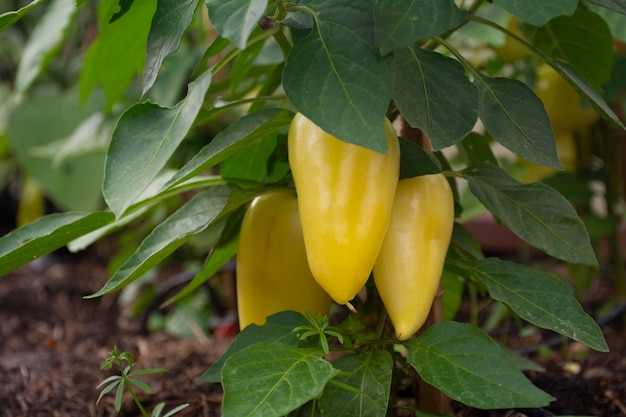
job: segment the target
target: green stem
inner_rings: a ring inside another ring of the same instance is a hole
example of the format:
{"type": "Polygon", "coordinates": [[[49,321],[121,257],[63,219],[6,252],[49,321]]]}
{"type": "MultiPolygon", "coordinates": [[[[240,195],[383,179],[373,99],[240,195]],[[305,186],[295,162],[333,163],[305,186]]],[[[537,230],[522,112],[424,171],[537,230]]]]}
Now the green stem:
{"type": "Polygon", "coordinates": [[[135,393],[130,382],[129,383],[125,377],[124,379],[124,383],[135,403],[138,408],[143,416],[148,417],[149,417],[148,413],[146,412],[138,398],[135,393]]]}

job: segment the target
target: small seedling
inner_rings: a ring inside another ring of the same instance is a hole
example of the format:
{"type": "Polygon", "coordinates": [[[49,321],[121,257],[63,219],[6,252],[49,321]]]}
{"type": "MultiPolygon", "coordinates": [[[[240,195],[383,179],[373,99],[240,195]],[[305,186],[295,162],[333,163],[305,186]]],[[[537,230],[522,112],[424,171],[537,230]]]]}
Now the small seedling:
{"type": "MultiPolygon", "coordinates": [[[[130,394],[137,407],[144,417],[149,417],[143,406],[137,396],[133,387],[137,387],[147,393],[152,394],[152,388],[144,382],[137,378],[139,376],[167,372],[167,369],[161,368],[153,368],[134,371],[130,372],[137,363],[129,352],[118,353],[115,345],[108,358],[100,366],[100,370],[111,369],[116,362],[121,371],[121,375],[114,375],[101,382],[97,387],[102,389],[96,403],[98,404],[102,397],[115,389],[115,409],[119,413],[121,409],[124,390],[126,389],[130,394]],[[126,361],[126,366],[123,365],[126,361]]],[[[184,404],[171,410],[164,415],[160,415],[162,414],[165,403],[160,403],[155,406],[150,417],[170,417],[190,404],[184,404]]]]}

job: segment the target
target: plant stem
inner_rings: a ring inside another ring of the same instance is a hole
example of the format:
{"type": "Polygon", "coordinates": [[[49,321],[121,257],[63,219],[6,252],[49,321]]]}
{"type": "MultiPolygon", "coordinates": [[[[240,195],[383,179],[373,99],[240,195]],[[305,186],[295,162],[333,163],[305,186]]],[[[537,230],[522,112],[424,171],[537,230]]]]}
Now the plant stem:
{"type": "Polygon", "coordinates": [[[129,383],[125,377],[124,382],[136,405],[144,417],[149,417],[148,413],[146,412],[138,398],[134,391],[130,382],[129,383]]]}

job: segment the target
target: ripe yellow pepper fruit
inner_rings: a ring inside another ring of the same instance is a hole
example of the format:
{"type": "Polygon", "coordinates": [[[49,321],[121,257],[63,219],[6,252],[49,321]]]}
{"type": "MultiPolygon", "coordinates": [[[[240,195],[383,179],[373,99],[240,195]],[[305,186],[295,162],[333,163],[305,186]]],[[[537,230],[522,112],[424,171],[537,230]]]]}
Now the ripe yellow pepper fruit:
{"type": "Polygon", "coordinates": [[[406,340],[421,328],[427,318],[437,292],[454,223],[454,201],[450,185],[443,174],[432,174],[400,180],[396,192],[391,220],[378,257],[374,266],[374,282],[399,340],[406,340]]]}
{"type": "Polygon", "coordinates": [[[282,311],[291,310],[303,313],[307,311],[316,314],[328,314],[332,302],[330,298],[316,282],[308,266],[295,194],[293,190],[284,189],[270,191],[257,197],[253,200],[244,217],[240,232],[236,262],[237,274],[237,297],[239,322],[241,330],[252,323],[260,325],[264,324],[268,316],[282,311]]]}
{"type": "Polygon", "coordinates": [[[327,133],[301,114],[297,114],[292,121],[288,135],[288,156],[298,197],[298,204],[309,265],[316,280],[338,304],[345,304],[354,298],[367,281],[379,251],[388,224],[399,175],[400,153],[397,135],[389,120],[385,120],[388,151],[384,154],[343,141],[327,133]]]}

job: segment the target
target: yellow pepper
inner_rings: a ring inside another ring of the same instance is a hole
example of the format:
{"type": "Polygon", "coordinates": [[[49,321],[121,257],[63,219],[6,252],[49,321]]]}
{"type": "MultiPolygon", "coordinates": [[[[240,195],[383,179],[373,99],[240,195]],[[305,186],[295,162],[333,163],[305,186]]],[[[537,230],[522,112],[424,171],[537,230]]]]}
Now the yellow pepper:
{"type": "Polygon", "coordinates": [[[427,318],[438,288],[452,232],[454,219],[454,202],[450,186],[443,174],[433,174],[400,180],[397,189],[390,223],[377,260],[374,266],[374,278],[376,286],[399,340],[406,340],[419,330],[427,318]]]}
{"type": "Polygon", "coordinates": [[[309,265],[316,280],[338,304],[345,304],[354,298],[367,281],[379,251],[389,220],[399,173],[399,144],[397,136],[389,120],[385,120],[388,150],[386,155],[363,147],[342,141],[327,133],[301,114],[297,114],[291,124],[288,137],[289,160],[298,197],[298,204],[309,265]]]}
{"type": "Polygon", "coordinates": [[[281,311],[292,310],[302,313],[309,311],[315,314],[328,314],[332,301],[314,279],[308,267],[297,206],[296,196],[292,189],[270,191],[255,198],[244,216],[240,232],[236,262],[237,274],[237,295],[239,322],[241,330],[252,323],[263,325],[268,316],[281,311]]]}

